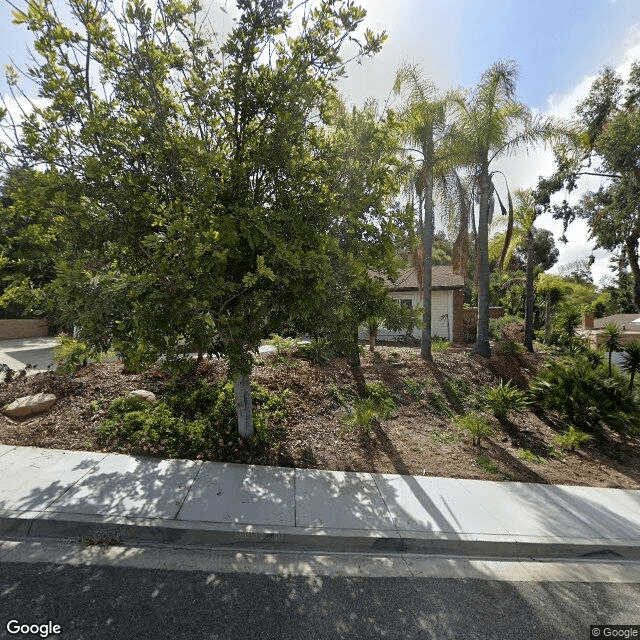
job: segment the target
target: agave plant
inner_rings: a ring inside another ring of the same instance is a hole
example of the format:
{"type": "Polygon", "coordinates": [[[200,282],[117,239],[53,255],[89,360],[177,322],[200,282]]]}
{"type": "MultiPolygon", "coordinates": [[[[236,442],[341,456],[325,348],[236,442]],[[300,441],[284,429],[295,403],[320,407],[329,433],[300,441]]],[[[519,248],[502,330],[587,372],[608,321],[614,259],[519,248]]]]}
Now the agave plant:
{"type": "Polygon", "coordinates": [[[615,323],[609,323],[601,330],[605,339],[604,345],[609,354],[608,359],[608,364],[609,376],[612,376],[612,352],[617,351],[620,347],[620,331],[618,327],[615,323]]]}

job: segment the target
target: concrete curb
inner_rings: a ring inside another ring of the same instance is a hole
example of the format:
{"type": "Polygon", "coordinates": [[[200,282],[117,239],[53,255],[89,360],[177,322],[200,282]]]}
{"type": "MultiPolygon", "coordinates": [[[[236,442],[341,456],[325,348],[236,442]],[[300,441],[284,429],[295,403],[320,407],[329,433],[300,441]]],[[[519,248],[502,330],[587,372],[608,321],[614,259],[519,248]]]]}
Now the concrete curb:
{"type": "Polygon", "coordinates": [[[60,514],[44,512],[13,512],[5,510],[0,513],[0,535],[5,539],[56,539],[62,544],[71,544],[88,540],[94,543],[117,544],[128,546],[154,544],[232,549],[247,549],[271,551],[301,551],[335,553],[360,553],[409,554],[492,559],[577,560],[640,561],[640,541],[626,540],[485,535],[461,534],[435,532],[354,530],[290,527],[261,527],[246,525],[74,514],[60,514]]]}

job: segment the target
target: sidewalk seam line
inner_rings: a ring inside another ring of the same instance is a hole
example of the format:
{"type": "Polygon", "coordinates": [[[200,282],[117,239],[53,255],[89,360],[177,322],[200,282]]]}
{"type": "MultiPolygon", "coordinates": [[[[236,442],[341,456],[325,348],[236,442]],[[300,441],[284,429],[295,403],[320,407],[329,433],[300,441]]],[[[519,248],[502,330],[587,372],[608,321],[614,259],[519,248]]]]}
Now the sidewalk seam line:
{"type": "Polygon", "coordinates": [[[183,499],[175,515],[171,520],[177,521],[179,514],[185,503],[187,498],[190,493],[191,489],[195,483],[196,480],[204,465],[204,461],[200,461],[200,464],[196,473],[193,478],[183,499]]]}
{"type": "Polygon", "coordinates": [[[404,539],[401,534],[397,524],[383,496],[380,488],[377,482],[374,474],[370,474],[371,477],[385,507],[393,524],[395,530],[399,537],[400,542],[404,544],[404,539]]]}

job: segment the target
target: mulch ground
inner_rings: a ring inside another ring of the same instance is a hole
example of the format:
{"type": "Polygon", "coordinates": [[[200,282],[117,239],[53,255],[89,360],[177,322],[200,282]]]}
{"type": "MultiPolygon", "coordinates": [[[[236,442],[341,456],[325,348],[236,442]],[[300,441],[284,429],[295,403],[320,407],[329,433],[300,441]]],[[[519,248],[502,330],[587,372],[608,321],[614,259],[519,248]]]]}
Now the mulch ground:
{"type": "MultiPolygon", "coordinates": [[[[275,354],[262,356],[253,369],[252,379],[273,391],[290,389],[290,420],[283,434],[263,450],[240,453],[224,460],[316,469],[393,473],[640,489],[640,440],[628,440],[607,430],[581,450],[553,458],[554,438],[565,428],[558,418],[533,408],[520,414],[511,414],[503,424],[494,419],[498,434],[483,441],[481,448],[472,445],[470,436],[454,427],[450,417],[437,412],[426,396],[416,402],[405,393],[405,380],[428,381],[430,391],[447,396],[450,380],[461,379],[470,384],[471,392],[457,408],[458,412],[472,409],[472,393],[487,384],[496,385],[502,378],[526,389],[543,362],[541,353],[509,355],[496,352],[487,360],[460,348],[434,354],[434,364],[424,363],[417,348],[378,345],[376,357],[366,349],[360,369],[354,371],[345,358],[335,358],[329,366],[319,367],[297,357],[278,359],[275,354]],[[355,387],[362,382],[382,381],[392,389],[399,405],[393,418],[376,423],[370,438],[347,428],[343,421],[348,412],[329,392],[330,385],[355,387]],[[524,448],[543,458],[544,463],[522,460],[516,453],[524,448]]],[[[112,400],[135,389],[146,388],[161,395],[168,376],[158,369],[141,374],[124,373],[121,361],[88,365],[73,375],[46,372],[0,384],[0,408],[20,396],[53,392],[59,399],[50,412],[20,421],[0,415],[0,444],[133,453],[130,445],[103,441],[96,432],[112,400]]],[[[226,377],[226,364],[217,360],[203,360],[196,373],[212,381],[226,377]]]]}

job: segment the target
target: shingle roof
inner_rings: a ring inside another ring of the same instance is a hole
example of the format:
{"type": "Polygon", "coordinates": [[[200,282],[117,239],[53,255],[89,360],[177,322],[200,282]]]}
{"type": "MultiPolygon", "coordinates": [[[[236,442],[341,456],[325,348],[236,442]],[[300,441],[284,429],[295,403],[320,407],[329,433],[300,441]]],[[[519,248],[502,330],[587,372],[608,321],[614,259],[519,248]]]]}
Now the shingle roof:
{"type": "Polygon", "coordinates": [[[594,329],[602,329],[608,324],[613,323],[617,325],[620,330],[624,326],[627,331],[636,331],[640,332],[640,322],[635,323],[634,321],[640,319],[640,314],[617,314],[597,319],[594,320],[594,329]]]}
{"type": "MultiPolygon", "coordinates": [[[[464,279],[461,275],[453,273],[452,269],[450,265],[432,266],[432,288],[449,289],[455,289],[464,287],[464,279]]],[[[416,270],[412,267],[400,273],[399,277],[393,283],[384,278],[385,282],[390,290],[404,290],[411,289],[418,290],[419,286],[417,274],[416,270]]]]}

